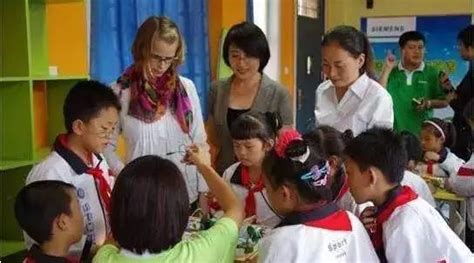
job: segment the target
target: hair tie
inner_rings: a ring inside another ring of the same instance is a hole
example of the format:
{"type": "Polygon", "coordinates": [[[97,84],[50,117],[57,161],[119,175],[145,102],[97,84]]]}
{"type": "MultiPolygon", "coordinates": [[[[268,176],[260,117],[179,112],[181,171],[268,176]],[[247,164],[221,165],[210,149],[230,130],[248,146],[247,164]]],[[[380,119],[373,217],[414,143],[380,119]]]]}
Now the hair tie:
{"type": "Polygon", "coordinates": [[[440,126],[434,122],[429,120],[427,120],[423,122],[431,125],[437,129],[440,133],[442,138],[443,138],[444,141],[446,137],[445,138],[445,134],[440,126]]]}
{"type": "Polygon", "coordinates": [[[282,131],[278,137],[278,138],[274,147],[274,149],[278,157],[282,158],[286,157],[285,152],[289,144],[293,141],[298,140],[302,140],[302,136],[301,135],[297,130],[293,129],[289,129],[282,131]]]}
{"type": "Polygon", "coordinates": [[[329,162],[325,160],[325,162],[322,166],[314,165],[309,172],[306,173],[300,176],[301,180],[305,181],[309,181],[312,184],[317,187],[320,186],[324,186],[327,184],[327,180],[330,170],[329,162]]]}

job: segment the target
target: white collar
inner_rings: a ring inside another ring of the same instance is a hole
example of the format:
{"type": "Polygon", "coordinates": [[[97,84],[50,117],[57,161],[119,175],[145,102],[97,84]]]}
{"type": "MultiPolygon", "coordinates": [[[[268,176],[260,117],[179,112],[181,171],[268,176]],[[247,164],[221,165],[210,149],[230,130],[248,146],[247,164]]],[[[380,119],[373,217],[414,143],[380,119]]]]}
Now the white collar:
{"type": "MultiPolygon", "coordinates": [[[[355,95],[361,99],[363,98],[365,94],[368,87],[367,83],[369,80],[369,78],[366,73],[362,74],[351,86],[350,85],[347,91],[353,92],[355,95]]],[[[327,90],[331,87],[335,89],[335,88],[331,81],[330,83],[331,84],[324,87],[320,87],[323,88],[323,92],[327,90]]]]}
{"type": "MultiPolygon", "coordinates": [[[[419,71],[423,71],[425,67],[425,64],[423,60],[422,63],[419,65],[420,66],[412,71],[411,72],[419,71]]],[[[400,62],[398,65],[398,69],[402,71],[404,71],[408,73],[411,73],[407,69],[403,67],[402,63],[400,62]]]]}

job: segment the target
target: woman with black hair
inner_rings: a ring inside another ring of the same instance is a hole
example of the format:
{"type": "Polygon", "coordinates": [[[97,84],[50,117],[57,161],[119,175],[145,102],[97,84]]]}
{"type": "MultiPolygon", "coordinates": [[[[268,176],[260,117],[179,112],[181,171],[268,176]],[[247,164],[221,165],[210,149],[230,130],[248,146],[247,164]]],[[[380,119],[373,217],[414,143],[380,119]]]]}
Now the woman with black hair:
{"type": "Polygon", "coordinates": [[[393,106],[392,100],[388,92],[374,79],[373,66],[373,56],[370,44],[366,36],[355,28],[348,26],[338,26],[326,34],[322,42],[322,65],[323,71],[328,80],[319,85],[316,91],[316,106],[315,111],[316,125],[329,125],[342,132],[350,129],[356,135],[374,126],[392,127],[394,119],[393,106]]]}
{"type": "Polygon", "coordinates": [[[210,142],[219,149],[216,164],[217,171],[221,173],[236,161],[232,146],[232,139],[230,135],[230,130],[233,122],[242,114],[249,111],[262,112],[277,112],[281,117],[284,126],[293,126],[293,111],[290,96],[287,89],[267,76],[263,71],[270,58],[270,50],[266,37],[260,28],[253,23],[243,22],[230,27],[223,44],[223,57],[226,64],[232,69],[233,75],[228,79],[216,81],[212,84],[208,102],[208,106],[211,127],[208,131],[210,142]]]}

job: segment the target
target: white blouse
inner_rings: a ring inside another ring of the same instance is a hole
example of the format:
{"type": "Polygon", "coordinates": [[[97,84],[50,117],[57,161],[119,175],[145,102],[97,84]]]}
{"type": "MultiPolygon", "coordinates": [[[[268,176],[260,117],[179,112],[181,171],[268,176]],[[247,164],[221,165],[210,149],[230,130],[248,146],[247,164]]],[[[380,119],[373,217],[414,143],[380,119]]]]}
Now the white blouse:
{"type": "Polygon", "coordinates": [[[120,172],[124,165],[116,153],[116,147],[119,132],[123,135],[126,143],[126,163],[145,155],[156,155],[173,161],[180,169],[186,181],[190,202],[196,201],[198,197],[198,193],[208,191],[207,185],[202,177],[197,171],[196,167],[187,165],[181,163],[186,147],[194,143],[200,145],[205,151],[209,151],[205,129],[199,100],[194,83],[189,79],[180,76],[180,79],[188,95],[191,102],[193,114],[193,120],[191,129],[189,135],[183,132],[179,124],[169,109],[166,112],[159,120],[152,123],[146,123],[129,115],[128,113],[130,100],[130,89],[121,89],[120,84],[115,84],[111,87],[119,97],[122,107],[120,115],[119,126],[104,154],[110,167],[116,175],[120,172]],[[177,153],[167,155],[167,154],[173,152],[177,153]]]}
{"type": "Polygon", "coordinates": [[[355,135],[375,126],[380,126],[392,128],[394,120],[393,103],[390,95],[381,85],[374,80],[370,79],[365,73],[352,84],[344,95],[342,99],[338,102],[335,88],[330,80],[328,80],[319,85],[316,91],[315,115],[316,125],[327,125],[335,128],[341,132],[351,129],[355,135]]]}

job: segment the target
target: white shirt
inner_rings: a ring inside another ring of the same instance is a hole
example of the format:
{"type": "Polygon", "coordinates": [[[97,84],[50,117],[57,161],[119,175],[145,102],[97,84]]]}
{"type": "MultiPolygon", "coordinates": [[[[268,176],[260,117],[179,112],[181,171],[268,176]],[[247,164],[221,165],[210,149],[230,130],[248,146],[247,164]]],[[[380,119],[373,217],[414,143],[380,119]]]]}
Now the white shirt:
{"type": "Polygon", "coordinates": [[[316,91],[316,104],[315,113],[316,125],[327,125],[335,128],[341,132],[351,129],[355,135],[375,126],[380,126],[392,128],[394,119],[393,104],[391,97],[387,91],[377,82],[371,79],[366,74],[362,74],[347,90],[342,99],[338,102],[335,88],[330,80],[328,80],[319,85],[316,91]]]}
{"type": "MultiPolygon", "coordinates": [[[[104,210],[98,194],[99,189],[96,187],[96,183],[91,175],[85,173],[81,174],[77,174],[75,170],[80,168],[70,166],[70,160],[66,160],[54,150],[45,160],[33,167],[26,180],[26,185],[36,181],[49,180],[59,180],[73,185],[76,189],[78,198],[84,218],[85,230],[84,234],[97,245],[102,245],[106,238],[107,233],[111,231],[108,226],[108,219],[109,215],[104,210]]],[[[103,176],[112,189],[114,178],[109,175],[109,168],[105,159],[103,157],[99,167],[103,171],[103,176]]],[[[81,255],[86,240],[84,237],[81,241],[73,245],[70,249],[70,255],[81,255]]],[[[25,241],[28,248],[35,242],[25,234],[25,241]]],[[[94,167],[98,165],[100,160],[93,154],[93,163],[94,167]]]]}
{"type": "Polygon", "coordinates": [[[405,185],[410,187],[423,199],[432,206],[436,207],[435,201],[431,192],[426,182],[418,175],[411,172],[412,171],[405,170],[404,174],[403,179],[401,182],[401,185],[405,185]]]}
{"type": "Polygon", "coordinates": [[[374,262],[379,262],[369,237],[361,222],[352,214],[346,211],[340,210],[322,218],[309,222],[283,226],[275,228],[267,235],[262,240],[259,252],[259,262],[283,263],[294,262],[300,263],[311,262],[359,262],[363,263],[374,262]]]}
{"type": "Polygon", "coordinates": [[[467,218],[468,216],[467,224],[469,228],[474,231],[474,153],[468,162],[463,165],[459,168],[457,172],[450,175],[449,182],[453,191],[457,194],[461,196],[465,196],[467,199],[467,218]]]}
{"type": "Polygon", "coordinates": [[[398,262],[402,263],[411,262],[474,262],[474,256],[467,247],[461,240],[451,229],[446,222],[441,216],[438,211],[421,198],[417,198],[397,207],[383,224],[383,240],[385,255],[389,262],[398,262]]]}
{"type": "MultiPolygon", "coordinates": [[[[448,149],[446,148],[448,152],[445,160],[441,163],[436,163],[432,164],[432,176],[441,177],[449,177],[450,174],[455,174],[458,170],[465,162],[464,160],[458,157],[454,154],[448,149]]],[[[419,174],[424,175],[428,174],[428,164],[420,162],[417,165],[415,169],[419,174]]]]}
{"type": "Polygon", "coordinates": [[[173,161],[179,168],[183,175],[187,185],[190,202],[196,201],[198,197],[198,193],[208,191],[207,184],[194,166],[185,165],[181,161],[185,153],[166,154],[171,152],[184,151],[186,147],[193,143],[198,144],[206,151],[209,151],[199,99],[193,82],[185,77],[179,77],[187,93],[191,103],[193,114],[193,120],[191,129],[189,135],[183,132],[180,126],[169,109],[166,112],[159,120],[152,123],[146,123],[129,115],[128,113],[130,100],[130,89],[122,89],[118,83],[111,87],[119,97],[122,107],[119,124],[109,146],[104,153],[114,173],[118,174],[124,165],[120,159],[116,154],[116,147],[118,135],[120,131],[124,137],[126,144],[126,163],[144,155],[156,155],[173,161]]]}
{"type": "MultiPolygon", "coordinates": [[[[269,228],[272,228],[277,225],[280,221],[280,219],[270,207],[268,196],[265,189],[261,190],[263,191],[254,194],[256,206],[256,220],[257,224],[262,225],[269,228]]],[[[224,171],[223,176],[224,180],[230,184],[234,192],[242,203],[245,204],[245,200],[249,191],[244,186],[237,184],[231,183],[231,179],[241,162],[237,162],[229,167],[224,171]]],[[[240,176],[239,174],[235,176],[240,176]]]]}

